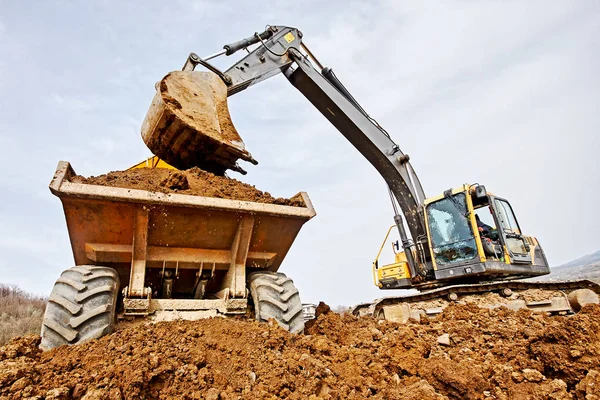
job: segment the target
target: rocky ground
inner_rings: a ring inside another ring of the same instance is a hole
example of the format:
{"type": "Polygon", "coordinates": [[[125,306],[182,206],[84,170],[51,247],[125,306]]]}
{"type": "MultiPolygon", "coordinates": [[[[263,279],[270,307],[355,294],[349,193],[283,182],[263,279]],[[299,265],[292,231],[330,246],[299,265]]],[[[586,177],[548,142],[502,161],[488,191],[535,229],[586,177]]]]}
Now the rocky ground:
{"type": "Polygon", "coordinates": [[[470,305],[449,306],[438,318],[404,325],[326,312],[308,326],[304,335],[290,335],[275,324],[221,318],[197,321],[166,322],[153,325],[141,324],[124,328],[109,336],[77,346],[59,348],[46,352],[38,351],[39,337],[29,336],[13,339],[7,346],[0,348],[0,399],[34,398],[39,399],[259,399],[397,399],[600,399],[600,306],[588,306],[574,316],[548,316],[523,310],[516,312],[505,309],[487,310],[470,305]]]}

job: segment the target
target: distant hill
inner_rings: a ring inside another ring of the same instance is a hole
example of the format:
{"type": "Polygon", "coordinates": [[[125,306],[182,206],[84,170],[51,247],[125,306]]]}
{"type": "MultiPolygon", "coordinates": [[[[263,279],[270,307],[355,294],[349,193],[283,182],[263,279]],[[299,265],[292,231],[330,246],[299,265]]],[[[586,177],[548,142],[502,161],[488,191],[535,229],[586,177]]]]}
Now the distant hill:
{"type": "Polygon", "coordinates": [[[586,255],[564,264],[555,268],[559,269],[566,269],[588,265],[600,263],[600,250],[594,253],[586,255]]]}
{"type": "Polygon", "coordinates": [[[588,278],[595,279],[600,279],[600,250],[594,253],[586,255],[564,264],[563,265],[551,268],[551,274],[545,277],[546,280],[569,279],[584,279],[588,278]]]}

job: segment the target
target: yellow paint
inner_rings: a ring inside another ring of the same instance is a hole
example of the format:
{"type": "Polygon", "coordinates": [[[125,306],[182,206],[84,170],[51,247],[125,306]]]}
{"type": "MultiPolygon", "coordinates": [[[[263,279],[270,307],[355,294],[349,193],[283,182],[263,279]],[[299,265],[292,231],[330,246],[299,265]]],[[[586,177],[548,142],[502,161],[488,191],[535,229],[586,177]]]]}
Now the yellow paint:
{"type": "Polygon", "coordinates": [[[403,251],[395,254],[395,261],[394,263],[381,266],[378,266],[378,262],[381,254],[391,232],[397,225],[392,225],[388,230],[377,255],[372,265],[373,278],[375,286],[382,287],[380,280],[385,278],[387,279],[391,278],[396,279],[410,279],[411,277],[406,256],[403,251]]]}
{"type": "Polygon", "coordinates": [[[156,156],[152,156],[154,157],[151,157],[146,160],[132,166],[132,167],[128,168],[129,170],[133,169],[144,168],[158,168],[177,169],[167,163],[156,156]]]}
{"type": "Polygon", "coordinates": [[[382,287],[379,284],[378,261],[380,256],[386,243],[388,238],[391,231],[395,226],[396,225],[392,225],[388,230],[380,248],[372,265],[372,269],[374,282],[375,286],[382,287]]]}
{"type": "MultiPolygon", "coordinates": [[[[404,262],[398,262],[382,266],[377,269],[377,282],[383,279],[387,279],[392,278],[397,280],[402,279],[410,279],[410,274],[408,264],[405,260],[404,262]]],[[[379,286],[379,284],[376,285],[379,286]]]]}
{"type": "Polygon", "coordinates": [[[472,230],[474,233],[477,249],[481,263],[486,261],[485,251],[484,253],[482,242],[475,215],[475,212],[471,196],[469,192],[466,192],[466,196],[468,212],[469,218],[471,225],[472,230]]]}
{"type": "Polygon", "coordinates": [[[395,254],[395,262],[398,263],[403,263],[401,262],[407,263],[407,259],[406,255],[404,251],[403,251],[395,254]]]}
{"type": "Polygon", "coordinates": [[[510,255],[506,246],[502,246],[504,247],[504,253],[505,263],[509,265],[512,264],[511,260],[510,255]]]}
{"type": "Polygon", "coordinates": [[[294,35],[290,32],[285,35],[284,34],[284,39],[289,43],[293,42],[295,39],[294,35]]]}

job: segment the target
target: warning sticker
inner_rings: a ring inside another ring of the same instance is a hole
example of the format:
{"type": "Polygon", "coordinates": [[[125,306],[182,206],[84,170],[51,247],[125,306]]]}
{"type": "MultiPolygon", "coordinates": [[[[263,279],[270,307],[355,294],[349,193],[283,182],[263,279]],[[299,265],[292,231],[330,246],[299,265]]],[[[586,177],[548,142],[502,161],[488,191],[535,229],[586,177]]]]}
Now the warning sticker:
{"type": "Polygon", "coordinates": [[[290,32],[285,35],[284,34],[284,39],[288,42],[286,43],[290,43],[295,40],[295,39],[294,35],[290,32]]]}

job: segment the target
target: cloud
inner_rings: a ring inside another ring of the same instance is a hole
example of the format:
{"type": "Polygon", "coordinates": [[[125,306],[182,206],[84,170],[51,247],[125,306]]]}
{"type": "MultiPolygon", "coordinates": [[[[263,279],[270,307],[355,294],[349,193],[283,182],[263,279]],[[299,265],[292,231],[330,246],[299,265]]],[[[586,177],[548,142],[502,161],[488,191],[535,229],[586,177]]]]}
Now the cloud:
{"type": "Polygon", "coordinates": [[[60,95],[55,93],[51,96],[50,100],[56,105],[62,108],[64,108],[70,112],[83,112],[92,110],[93,107],[87,102],[79,98],[71,96],[65,95],[60,95]]]}
{"type": "MultiPolygon", "coordinates": [[[[0,249],[4,255],[0,269],[0,279],[2,283],[17,284],[27,290],[37,293],[49,293],[53,283],[58,277],[57,272],[72,266],[73,261],[69,251],[63,251],[69,247],[67,232],[60,224],[60,206],[55,203],[53,208],[46,204],[45,208],[57,212],[56,217],[51,219],[53,226],[44,226],[40,223],[43,219],[36,220],[38,210],[29,208],[28,213],[14,216],[9,215],[5,212],[0,213],[0,218],[3,222],[0,226],[0,249]]],[[[21,198],[22,203],[31,207],[30,201],[21,198]]]]}

